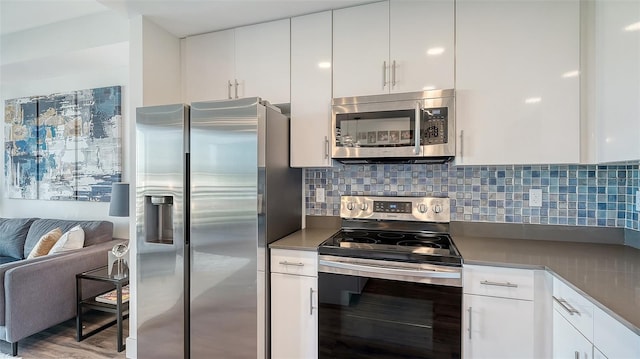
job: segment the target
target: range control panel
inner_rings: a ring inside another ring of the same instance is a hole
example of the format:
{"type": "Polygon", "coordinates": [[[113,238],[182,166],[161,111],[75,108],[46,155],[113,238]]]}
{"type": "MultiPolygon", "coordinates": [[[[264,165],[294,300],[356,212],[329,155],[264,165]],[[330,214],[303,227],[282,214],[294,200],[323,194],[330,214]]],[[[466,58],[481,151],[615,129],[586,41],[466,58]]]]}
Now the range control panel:
{"type": "Polygon", "coordinates": [[[355,219],[369,219],[392,220],[417,221],[448,223],[450,220],[450,198],[424,197],[392,197],[370,196],[341,196],[341,203],[340,214],[342,218],[355,219]]]}

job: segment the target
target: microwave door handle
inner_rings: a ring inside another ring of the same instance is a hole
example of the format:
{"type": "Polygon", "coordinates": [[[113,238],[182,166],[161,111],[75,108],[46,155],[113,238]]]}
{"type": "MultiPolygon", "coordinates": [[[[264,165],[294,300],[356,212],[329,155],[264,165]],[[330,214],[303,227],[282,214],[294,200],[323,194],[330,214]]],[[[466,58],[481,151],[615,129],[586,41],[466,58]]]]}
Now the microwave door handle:
{"type": "Polygon", "coordinates": [[[415,142],[414,153],[415,155],[419,155],[421,151],[420,144],[420,140],[421,138],[420,133],[421,127],[420,129],[421,117],[421,107],[422,107],[420,102],[416,102],[415,112],[414,125],[414,138],[415,142]]]}

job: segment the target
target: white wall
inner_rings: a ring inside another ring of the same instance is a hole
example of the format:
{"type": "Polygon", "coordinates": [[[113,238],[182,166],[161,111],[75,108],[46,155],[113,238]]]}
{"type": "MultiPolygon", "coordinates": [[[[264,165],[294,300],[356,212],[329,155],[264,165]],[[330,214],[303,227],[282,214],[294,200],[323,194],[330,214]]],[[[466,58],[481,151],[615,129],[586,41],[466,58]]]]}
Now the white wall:
{"type": "MultiPolygon", "coordinates": [[[[181,82],[181,53],[180,40],[176,37],[143,17],[137,17],[130,20],[130,91],[129,96],[130,102],[129,117],[135,120],[135,112],[137,107],[176,103],[180,103],[182,99],[181,82]]],[[[129,334],[127,341],[127,358],[137,358],[136,340],[137,336],[137,284],[134,279],[130,284],[132,296],[130,301],[129,334]]],[[[133,239],[130,243],[131,258],[130,269],[130,278],[137,278],[137,242],[133,239]]],[[[136,179],[133,175],[131,179],[131,197],[130,208],[135,208],[135,197],[136,179]]],[[[135,216],[132,212],[132,223],[130,227],[130,238],[136,238],[135,216]]],[[[131,148],[135,149],[135,125],[132,123],[132,137],[130,143],[131,148]]],[[[135,161],[130,161],[129,168],[130,173],[136,173],[136,166],[135,161]]]]}
{"type": "MultiPolygon", "coordinates": [[[[130,106],[128,101],[129,61],[129,27],[127,19],[110,12],[104,12],[77,19],[56,23],[33,29],[4,35],[0,39],[0,97],[3,104],[6,99],[36,95],[46,95],[59,92],[118,85],[122,86],[123,112],[123,181],[129,181],[132,172],[127,171],[132,152],[129,144],[131,131],[130,118],[127,113],[130,106]]],[[[7,199],[4,193],[0,197],[0,217],[20,217],[25,216],[47,218],[82,219],[96,219],[113,221],[115,225],[114,236],[120,238],[129,238],[129,218],[108,217],[108,203],[27,200],[7,199]]],[[[0,178],[0,188],[5,189],[5,179],[3,174],[0,178]]],[[[1,127],[0,137],[4,143],[4,126],[1,127]]],[[[0,165],[4,168],[4,156],[0,156],[0,165]]]]}

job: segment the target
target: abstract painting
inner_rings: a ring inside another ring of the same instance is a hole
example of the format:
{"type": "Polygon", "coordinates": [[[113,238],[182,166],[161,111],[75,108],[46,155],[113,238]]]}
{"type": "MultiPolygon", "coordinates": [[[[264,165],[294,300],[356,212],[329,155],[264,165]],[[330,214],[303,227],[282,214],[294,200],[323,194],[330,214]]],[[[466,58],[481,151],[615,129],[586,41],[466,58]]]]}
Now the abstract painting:
{"type": "Polygon", "coordinates": [[[111,183],[120,182],[122,174],[121,111],[121,86],[112,86],[50,95],[7,100],[5,104],[5,162],[6,194],[10,198],[53,200],[69,200],[110,202],[111,183]]]}

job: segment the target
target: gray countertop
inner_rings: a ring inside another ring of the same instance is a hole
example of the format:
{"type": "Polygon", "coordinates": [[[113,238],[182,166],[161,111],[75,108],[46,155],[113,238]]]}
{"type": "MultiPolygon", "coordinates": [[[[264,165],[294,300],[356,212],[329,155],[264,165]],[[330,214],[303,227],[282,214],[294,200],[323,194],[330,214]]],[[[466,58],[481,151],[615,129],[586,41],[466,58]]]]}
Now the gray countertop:
{"type": "MultiPolygon", "coordinates": [[[[538,268],[549,270],[579,291],[593,300],[594,304],[611,314],[632,330],[640,335],[640,250],[632,247],[616,244],[607,244],[500,238],[482,237],[454,234],[453,238],[466,264],[500,265],[513,267],[538,268]]],[[[270,248],[316,251],[319,244],[336,232],[338,228],[312,228],[301,230],[271,244],[270,248]]]]}

